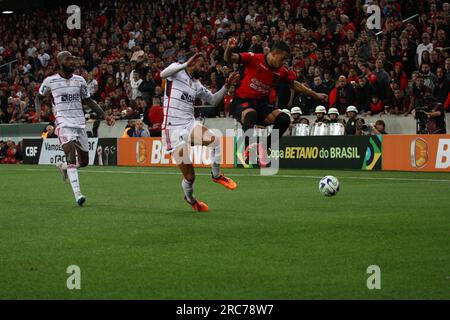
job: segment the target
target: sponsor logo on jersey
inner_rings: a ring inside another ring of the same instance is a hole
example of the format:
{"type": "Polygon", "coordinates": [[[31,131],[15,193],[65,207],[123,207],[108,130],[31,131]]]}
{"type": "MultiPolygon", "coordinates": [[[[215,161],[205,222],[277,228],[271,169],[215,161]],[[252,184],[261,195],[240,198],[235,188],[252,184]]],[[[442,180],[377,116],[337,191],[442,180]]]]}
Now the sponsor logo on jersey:
{"type": "Polygon", "coordinates": [[[183,92],[180,99],[187,102],[188,103],[194,103],[195,99],[196,98],[192,96],[187,93],[188,92],[183,91],[183,92]]]}
{"type": "Polygon", "coordinates": [[[79,102],[81,101],[81,97],[79,93],[76,93],[72,94],[65,94],[61,96],[61,102],[71,102],[75,101],[79,102]]]}

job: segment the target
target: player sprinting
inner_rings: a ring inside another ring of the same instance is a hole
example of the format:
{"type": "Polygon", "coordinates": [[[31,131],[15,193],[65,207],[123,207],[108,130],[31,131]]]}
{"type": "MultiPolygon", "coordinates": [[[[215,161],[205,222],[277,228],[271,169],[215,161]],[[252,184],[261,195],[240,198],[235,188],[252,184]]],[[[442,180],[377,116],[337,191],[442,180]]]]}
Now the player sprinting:
{"type": "MultiPolygon", "coordinates": [[[[244,73],[239,85],[236,89],[234,98],[231,107],[234,112],[234,116],[241,124],[244,131],[254,128],[255,125],[266,126],[273,124],[273,129],[279,129],[279,137],[282,137],[285,132],[289,127],[291,122],[289,115],[269,104],[269,93],[275,88],[278,83],[283,82],[288,83],[294,91],[310,95],[319,100],[325,100],[329,97],[325,94],[316,92],[297,81],[295,72],[288,70],[284,65],[290,55],[290,48],[285,42],[281,41],[275,42],[268,54],[256,54],[251,52],[241,53],[235,53],[231,52],[236,48],[236,38],[230,38],[225,49],[224,58],[226,62],[238,63],[244,65],[244,73]]],[[[266,148],[258,148],[258,154],[270,148],[270,136],[266,148]]],[[[260,158],[264,158],[268,155],[260,154],[260,158]]]]}
{"type": "Polygon", "coordinates": [[[173,63],[161,72],[161,78],[166,80],[163,106],[164,110],[164,118],[162,128],[162,140],[165,147],[172,155],[183,176],[182,185],[186,202],[190,204],[195,211],[209,211],[208,206],[194,197],[194,187],[195,174],[193,166],[189,159],[189,145],[196,145],[209,146],[213,181],[221,184],[232,191],[238,186],[235,182],[220,172],[221,148],[219,139],[206,127],[195,121],[194,112],[194,101],[198,98],[214,106],[222,100],[228,89],[238,78],[238,73],[232,73],[222,88],[214,94],[204,87],[198,79],[205,69],[205,59],[203,55],[197,53],[184,63],[173,63]]]}
{"type": "Polygon", "coordinates": [[[58,165],[64,180],[69,180],[77,203],[81,207],[87,198],[81,193],[77,168],[89,165],[88,143],[88,139],[86,131],[86,122],[83,109],[83,104],[88,106],[99,116],[105,119],[107,124],[111,126],[114,125],[114,120],[111,116],[107,116],[104,112],[90,96],[85,79],[83,77],[73,74],[74,68],[74,60],[72,54],[67,51],[58,52],[57,59],[59,67],[59,72],[44,79],[37,96],[35,100],[37,118],[39,119],[40,115],[42,101],[46,95],[51,94],[55,117],[56,131],[59,143],[63,148],[66,158],[66,162],[58,165]]]}

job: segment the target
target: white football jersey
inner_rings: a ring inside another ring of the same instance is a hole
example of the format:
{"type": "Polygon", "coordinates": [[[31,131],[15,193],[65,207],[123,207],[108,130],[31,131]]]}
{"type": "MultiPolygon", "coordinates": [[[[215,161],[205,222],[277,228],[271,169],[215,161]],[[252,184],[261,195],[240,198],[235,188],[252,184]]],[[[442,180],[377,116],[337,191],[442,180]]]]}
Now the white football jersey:
{"type": "Polygon", "coordinates": [[[82,103],[82,99],[89,98],[90,94],[86,82],[84,78],[74,74],[69,80],[57,74],[45,78],[39,90],[39,94],[43,96],[50,92],[52,96],[53,110],[56,120],[56,127],[85,128],[86,124],[82,103]]]}
{"type": "MultiPolygon", "coordinates": [[[[185,69],[183,69],[166,78],[164,98],[163,106],[164,110],[164,119],[162,129],[167,128],[185,126],[195,120],[194,113],[194,103],[196,98],[199,98],[210,103],[213,97],[212,93],[202,85],[200,81],[193,78],[187,73],[185,69]]],[[[179,65],[175,63],[171,65],[179,65]]]]}

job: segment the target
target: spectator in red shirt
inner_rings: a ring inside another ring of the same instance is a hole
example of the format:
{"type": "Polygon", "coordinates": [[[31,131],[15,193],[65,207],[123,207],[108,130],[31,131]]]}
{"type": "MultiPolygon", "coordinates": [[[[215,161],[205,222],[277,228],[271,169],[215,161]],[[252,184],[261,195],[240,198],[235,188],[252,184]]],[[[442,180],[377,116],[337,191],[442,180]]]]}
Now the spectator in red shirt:
{"type": "Polygon", "coordinates": [[[345,112],[346,108],[350,105],[354,105],[355,99],[354,89],[351,84],[347,84],[347,80],[345,76],[339,76],[338,80],[334,89],[330,93],[329,106],[332,107],[337,108],[341,114],[345,112]]]}
{"type": "Polygon", "coordinates": [[[356,32],[356,28],[353,22],[349,21],[349,17],[346,15],[341,13],[340,18],[343,28],[346,34],[348,30],[351,30],[353,33],[356,32]]]}
{"type": "Polygon", "coordinates": [[[370,110],[364,115],[373,115],[378,114],[382,112],[384,108],[384,105],[377,95],[373,95],[371,99],[370,106],[370,110]]]}
{"type": "Polygon", "coordinates": [[[111,96],[111,92],[112,94],[116,89],[115,81],[113,76],[109,76],[107,79],[106,84],[104,88],[104,91],[102,95],[102,99],[104,99],[111,96]]]}
{"type": "Polygon", "coordinates": [[[153,100],[153,105],[144,112],[144,123],[147,124],[151,137],[161,137],[161,132],[164,115],[163,107],[161,105],[161,99],[154,97],[153,100]]]}
{"type": "Polygon", "coordinates": [[[403,66],[401,62],[396,62],[394,65],[393,77],[397,82],[398,83],[401,90],[404,91],[405,91],[408,85],[408,81],[406,73],[403,70],[403,66]]]}
{"type": "Polygon", "coordinates": [[[355,68],[356,67],[350,67],[349,70],[347,81],[348,84],[357,83],[359,79],[359,75],[358,77],[357,72],[355,68]]]}
{"type": "Polygon", "coordinates": [[[6,157],[5,157],[1,159],[1,163],[6,164],[11,164],[22,163],[19,159],[19,153],[18,146],[12,141],[10,140],[9,139],[4,147],[3,153],[6,149],[6,157]]]}
{"type": "Polygon", "coordinates": [[[235,85],[231,86],[224,98],[224,113],[225,117],[229,117],[230,113],[230,106],[233,100],[233,99],[235,92],[235,85]]]}
{"type": "Polygon", "coordinates": [[[208,59],[211,53],[214,49],[214,45],[210,43],[208,37],[204,36],[203,36],[201,40],[200,49],[202,51],[206,52],[208,59]]]}

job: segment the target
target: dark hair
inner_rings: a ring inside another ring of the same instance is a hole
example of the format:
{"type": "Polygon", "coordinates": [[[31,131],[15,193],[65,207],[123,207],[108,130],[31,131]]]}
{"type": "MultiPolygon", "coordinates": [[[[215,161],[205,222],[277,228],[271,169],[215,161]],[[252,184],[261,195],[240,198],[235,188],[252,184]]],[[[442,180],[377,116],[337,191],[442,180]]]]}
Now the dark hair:
{"type": "MultiPolygon", "coordinates": [[[[190,51],[188,52],[187,52],[185,56],[186,56],[186,60],[182,62],[186,62],[196,54],[196,52],[194,51],[190,51]]],[[[206,57],[205,52],[201,51],[197,52],[200,53],[200,58],[202,58],[206,61],[207,61],[206,57]]]]}
{"type": "Polygon", "coordinates": [[[272,46],[271,50],[274,51],[280,51],[285,52],[289,54],[291,53],[289,45],[286,42],[282,41],[276,41],[272,46]]]}
{"type": "Polygon", "coordinates": [[[382,120],[377,120],[375,124],[376,125],[383,125],[383,128],[387,127],[386,126],[384,121],[382,120]]]}

